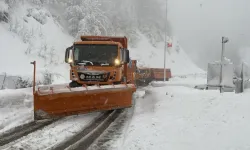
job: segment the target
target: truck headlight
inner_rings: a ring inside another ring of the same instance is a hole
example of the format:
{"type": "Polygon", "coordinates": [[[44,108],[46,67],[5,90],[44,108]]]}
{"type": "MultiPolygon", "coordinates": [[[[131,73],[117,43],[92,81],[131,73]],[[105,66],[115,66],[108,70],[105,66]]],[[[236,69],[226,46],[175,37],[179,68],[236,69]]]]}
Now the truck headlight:
{"type": "Polygon", "coordinates": [[[115,65],[120,65],[120,60],[119,59],[115,59],[114,63],[115,61],[115,65]]]}

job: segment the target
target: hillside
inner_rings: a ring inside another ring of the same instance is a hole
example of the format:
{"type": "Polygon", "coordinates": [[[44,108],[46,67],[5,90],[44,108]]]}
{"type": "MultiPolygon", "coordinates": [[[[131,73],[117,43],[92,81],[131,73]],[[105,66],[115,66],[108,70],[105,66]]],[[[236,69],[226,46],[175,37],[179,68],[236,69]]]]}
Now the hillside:
{"type": "Polygon", "coordinates": [[[37,62],[37,70],[38,74],[42,74],[46,72],[57,73],[67,78],[68,72],[63,71],[68,69],[68,66],[64,62],[64,54],[65,48],[71,45],[73,41],[73,37],[69,35],[53,17],[47,9],[43,8],[38,8],[28,3],[24,3],[13,12],[11,14],[12,21],[7,23],[3,22],[0,22],[0,51],[1,55],[0,64],[1,72],[5,72],[9,75],[13,75],[30,76],[32,75],[33,68],[30,62],[36,60],[37,62]]]}
{"type": "MultiPolygon", "coordinates": [[[[64,53],[66,48],[71,45],[75,38],[69,34],[67,29],[63,27],[65,24],[61,25],[54,16],[59,12],[47,7],[38,7],[35,5],[25,1],[25,2],[16,7],[15,11],[10,13],[11,19],[8,23],[4,22],[0,22],[0,50],[1,54],[0,59],[0,73],[6,72],[10,77],[10,75],[32,76],[32,66],[29,62],[36,60],[37,62],[37,71],[40,76],[49,73],[56,75],[53,82],[54,83],[68,82],[69,78],[69,66],[64,63],[64,53]],[[52,16],[51,10],[53,14],[52,16]]],[[[142,32],[138,30],[139,39],[137,42],[137,46],[130,47],[132,59],[138,59],[140,65],[152,67],[163,67],[163,52],[164,44],[158,42],[158,46],[153,46],[150,41],[142,32]]],[[[202,73],[203,71],[197,68],[181,48],[176,52],[176,41],[174,40],[173,47],[167,55],[167,68],[171,68],[173,75],[185,74],[202,73]]]]}
{"type": "MultiPolygon", "coordinates": [[[[178,42],[174,36],[173,41],[173,43],[172,48],[167,49],[166,58],[166,68],[170,68],[173,76],[178,75],[183,75],[201,73],[205,73],[202,69],[198,68],[196,64],[194,64],[187,54],[185,52],[182,47],[178,43],[178,42]]],[[[146,38],[142,36],[140,41],[138,43],[138,48],[132,49],[131,48],[133,58],[138,60],[139,61],[139,65],[148,67],[163,68],[164,66],[164,43],[160,42],[157,46],[158,47],[152,47],[154,46],[150,45],[146,38]]]]}

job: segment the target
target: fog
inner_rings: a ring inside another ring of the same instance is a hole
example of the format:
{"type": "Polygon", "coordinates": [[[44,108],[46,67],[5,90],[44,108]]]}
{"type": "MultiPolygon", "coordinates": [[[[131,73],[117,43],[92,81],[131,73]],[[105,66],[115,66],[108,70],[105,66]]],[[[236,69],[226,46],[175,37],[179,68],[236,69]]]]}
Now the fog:
{"type": "MultiPolygon", "coordinates": [[[[229,38],[229,43],[226,44],[226,49],[225,56],[231,59],[235,64],[240,63],[242,59],[250,64],[250,49],[247,48],[250,47],[250,0],[167,0],[168,6],[168,19],[170,23],[173,35],[177,36],[181,45],[190,56],[198,65],[204,69],[206,69],[208,62],[220,59],[221,51],[221,37],[225,36],[229,38]]],[[[161,1],[165,2],[164,0],[161,1]]]]}

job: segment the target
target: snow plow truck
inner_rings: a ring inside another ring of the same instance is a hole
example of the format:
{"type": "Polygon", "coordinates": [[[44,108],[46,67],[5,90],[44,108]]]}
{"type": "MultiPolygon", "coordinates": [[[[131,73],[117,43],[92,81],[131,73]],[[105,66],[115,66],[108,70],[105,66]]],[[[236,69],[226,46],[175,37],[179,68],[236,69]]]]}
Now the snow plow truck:
{"type": "MultiPolygon", "coordinates": [[[[149,85],[150,82],[155,81],[164,81],[164,68],[147,68],[143,67],[145,68],[138,68],[136,72],[136,84],[139,86],[145,86],[149,85]]],[[[166,69],[165,77],[167,82],[171,77],[171,69],[166,69]]]]}
{"type": "Polygon", "coordinates": [[[135,82],[136,64],[136,60],[131,60],[129,54],[127,39],[126,37],[95,36],[94,36],[81,36],[81,40],[73,43],[73,45],[67,48],[65,52],[65,63],[70,64],[70,78],[71,82],[68,84],[61,85],[39,86],[35,87],[36,73],[36,61],[32,62],[34,65],[33,93],[34,97],[34,119],[37,120],[48,119],[97,111],[101,111],[126,108],[132,106],[132,96],[136,89],[135,82]]]}

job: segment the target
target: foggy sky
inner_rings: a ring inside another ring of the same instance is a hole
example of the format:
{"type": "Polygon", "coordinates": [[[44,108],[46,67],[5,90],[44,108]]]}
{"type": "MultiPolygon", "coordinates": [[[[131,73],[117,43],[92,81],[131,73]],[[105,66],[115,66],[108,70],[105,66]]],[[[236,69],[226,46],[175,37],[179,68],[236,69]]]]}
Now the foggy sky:
{"type": "MultiPolygon", "coordinates": [[[[171,24],[171,28],[174,35],[178,37],[180,43],[183,48],[197,64],[205,70],[208,62],[220,59],[221,51],[221,36],[227,36],[230,41],[226,45],[226,51],[225,55],[236,63],[239,63],[241,58],[250,63],[250,49],[246,49],[250,46],[250,0],[167,0],[168,6],[168,19],[171,24]]],[[[166,0],[162,0],[163,2],[166,0]]]]}

